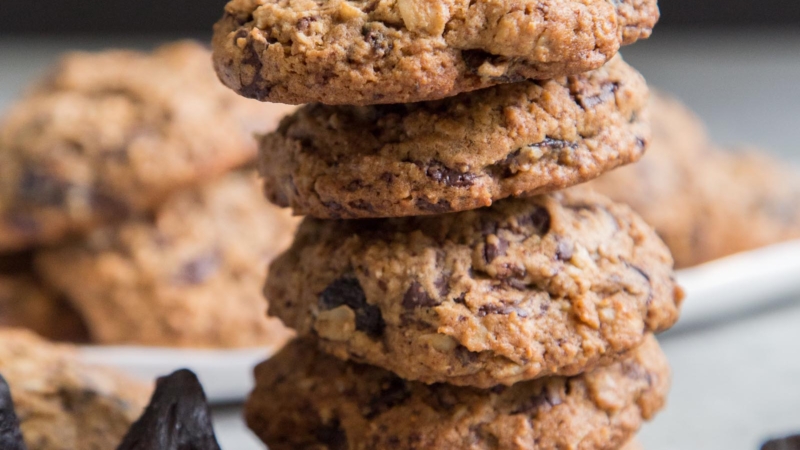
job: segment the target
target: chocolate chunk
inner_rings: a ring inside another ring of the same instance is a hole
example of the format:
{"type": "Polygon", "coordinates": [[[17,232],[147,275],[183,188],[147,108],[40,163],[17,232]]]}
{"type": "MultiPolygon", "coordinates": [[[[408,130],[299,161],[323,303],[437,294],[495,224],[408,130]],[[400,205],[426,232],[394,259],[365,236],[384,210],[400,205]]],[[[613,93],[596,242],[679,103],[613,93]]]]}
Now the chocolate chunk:
{"type": "Polygon", "coordinates": [[[330,310],[345,305],[354,311],[356,315],[356,329],[374,338],[381,337],[385,328],[385,324],[379,308],[368,303],[364,291],[356,277],[352,275],[346,275],[329,284],[319,296],[318,303],[321,310],[330,310]]]}
{"type": "Polygon", "coordinates": [[[15,412],[9,386],[0,374],[0,449],[7,450],[26,450],[27,448],[23,440],[20,428],[20,424],[15,412]]]}
{"type": "Polygon", "coordinates": [[[551,217],[549,211],[543,207],[537,207],[531,214],[519,218],[517,223],[521,226],[526,226],[533,227],[537,232],[539,234],[543,235],[549,232],[551,225],[551,217]]]}
{"type": "Polygon", "coordinates": [[[328,450],[347,450],[348,446],[348,442],[346,434],[342,428],[339,419],[335,418],[331,423],[317,429],[314,434],[317,440],[322,444],[326,445],[328,450]]]}
{"type": "Polygon", "coordinates": [[[218,271],[222,264],[221,256],[219,251],[215,251],[201,256],[183,265],[179,273],[176,278],[179,283],[189,285],[195,285],[202,284],[218,271]]]}
{"type": "Polygon", "coordinates": [[[432,307],[438,305],[437,301],[429,295],[422,285],[415,281],[414,281],[404,295],[403,300],[403,307],[409,310],[422,307],[432,307]]]}
{"type": "Polygon", "coordinates": [[[486,262],[490,263],[499,256],[504,256],[509,245],[508,241],[502,238],[498,237],[497,239],[497,243],[486,243],[484,249],[484,257],[486,262]]]}
{"type": "Polygon", "coordinates": [[[385,34],[378,30],[374,29],[369,29],[365,27],[362,31],[362,34],[366,43],[372,48],[372,50],[377,57],[381,57],[393,50],[393,44],[391,40],[387,38],[385,34]]]}
{"type": "Polygon", "coordinates": [[[443,199],[434,204],[429,201],[421,198],[416,200],[416,206],[420,209],[427,212],[436,213],[440,213],[438,214],[449,212],[452,210],[451,204],[446,200],[443,199]]]}
{"type": "Polygon", "coordinates": [[[533,147],[538,147],[540,148],[545,147],[553,149],[573,148],[577,148],[578,144],[574,142],[572,142],[546,137],[544,140],[538,143],[532,144],[533,147]]]}
{"type": "Polygon", "coordinates": [[[473,185],[476,175],[468,172],[464,173],[447,167],[437,161],[432,161],[428,166],[425,172],[428,177],[439,183],[441,183],[449,187],[468,187],[473,185]]]}
{"type": "Polygon", "coordinates": [[[571,259],[573,255],[574,251],[574,245],[571,241],[564,238],[559,237],[556,250],[556,258],[562,261],[567,261],[571,259]]]}
{"type": "Polygon", "coordinates": [[[184,368],[156,381],[156,389],[144,413],[131,427],[118,448],[120,450],[219,450],[220,446],[217,442],[213,429],[210,412],[203,389],[194,373],[184,368]]]}
{"type": "Polygon", "coordinates": [[[600,88],[600,92],[594,95],[589,95],[579,94],[577,97],[584,110],[591,109],[603,103],[611,101],[615,99],[615,93],[619,87],[619,84],[615,82],[605,82],[600,88]]]}
{"type": "Polygon", "coordinates": [[[792,436],[778,439],[774,439],[767,442],[762,445],[761,450],[800,450],[800,435],[796,435],[792,436]]]}
{"type": "Polygon", "coordinates": [[[266,84],[262,74],[263,64],[252,40],[248,39],[248,43],[244,50],[245,56],[240,63],[244,66],[249,66],[253,67],[253,77],[247,85],[243,83],[239,90],[240,94],[245,97],[255,99],[263,102],[269,95],[270,88],[266,84]]]}
{"type": "Polygon", "coordinates": [[[406,381],[398,377],[393,377],[382,384],[382,389],[380,393],[371,399],[368,409],[364,416],[368,419],[371,419],[396,406],[401,404],[412,395],[407,385],[406,381]]]}
{"type": "Polygon", "coordinates": [[[561,404],[563,402],[558,393],[547,390],[526,400],[515,410],[511,413],[516,414],[523,413],[530,414],[543,408],[547,408],[548,409],[561,404]]]}
{"type": "Polygon", "coordinates": [[[318,21],[316,17],[302,17],[298,22],[296,26],[297,29],[302,32],[306,32],[309,28],[312,22],[318,21]]]}
{"type": "Polygon", "coordinates": [[[509,315],[514,312],[516,312],[518,316],[523,318],[528,317],[528,313],[521,309],[514,306],[489,304],[490,305],[484,305],[479,308],[477,312],[477,317],[484,317],[487,315],[509,315]]]}

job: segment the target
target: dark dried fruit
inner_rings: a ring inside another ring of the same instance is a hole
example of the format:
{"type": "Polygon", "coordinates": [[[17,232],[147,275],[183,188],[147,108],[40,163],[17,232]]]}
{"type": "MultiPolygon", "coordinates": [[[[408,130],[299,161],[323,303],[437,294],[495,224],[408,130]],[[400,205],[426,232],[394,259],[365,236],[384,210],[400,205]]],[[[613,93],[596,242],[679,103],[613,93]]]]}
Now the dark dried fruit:
{"type": "Polygon", "coordinates": [[[9,387],[4,378],[0,374],[0,449],[7,450],[26,450],[27,448],[23,440],[20,428],[20,424],[15,412],[9,387]]]}
{"type": "Polygon", "coordinates": [[[203,389],[193,372],[183,369],[157,380],[156,389],[144,413],[132,426],[117,450],[220,450],[219,445],[214,434],[210,412],[203,389]]]}
{"type": "Polygon", "coordinates": [[[403,300],[403,307],[410,310],[423,307],[432,307],[438,305],[438,303],[435,299],[431,297],[421,284],[415,281],[411,285],[404,295],[403,300]]]}
{"type": "Polygon", "coordinates": [[[331,283],[319,296],[318,303],[321,310],[330,310],[345,305],[356,313],[356,329],[365,333],[372,337],[381,337],[385,328],[385,324],[379,308],[368,303],[364,292],[357,278],[352,275],[346,275],[331,283]]]}
{"type": "Polygon", "coordinates": [[[779,439],[774,439],[767,442],[761,447],[761,450],[800,450],[800,435],[797,435],[779,439]]]}

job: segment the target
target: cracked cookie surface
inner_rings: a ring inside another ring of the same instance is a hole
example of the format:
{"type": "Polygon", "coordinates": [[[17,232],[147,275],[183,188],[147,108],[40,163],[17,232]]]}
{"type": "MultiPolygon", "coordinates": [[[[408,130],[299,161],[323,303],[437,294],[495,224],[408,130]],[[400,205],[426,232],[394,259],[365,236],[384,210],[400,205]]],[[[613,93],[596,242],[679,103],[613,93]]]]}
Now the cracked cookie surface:
{"type": "Polygon", "coordinates": [[[674,283],[670,253],[652,229],[625,205],[615,204],[600,195],[576,191],[500,202],[489,208],[432,217],[346,221],[305,219],[291,248],[272,263],[265,291],[270,301],[269,311],[301,335],[318,335],[322,349],[338,357],[383,367],[406,379],[486,387],[552,375],[575,375],[599,364],[606,364],[641,343],[646,333],[667,329],[677,320],[682,291],[674,283]]]}
{"type": "Polygon", "coordinates": [[[260,167],[268,199],[281,206],[291,206],[296,214],[325,218],[393,217],[444,213],[488,206],[501,198],[550,192],[586,181],[618,166],[639,160],[651,136],[645,115],[648,93],[643,77],[618,57],[607,65],[590,73],[547,81],[533,81],[503,85],[439,101],[413,104],[354,107],[309,105],[283,120],[278,129],[260,139],[260,167]]]}
{"type": "Polygon", "coordinates": [[[15,409],[21,425],[22,434],[29,449],[44,450],[91,450],[116,448],[125,433],[142,412],[149,398],[150,388],[146,385],[110,370],[85,365],[79,362],[77,353],[73,347],[48,343],[28,331],[4,328],[0,333],[0,372],[10,387],[15,409]]]}
{"type": "Polygon", "coordinates": [[[73,53],[64,57],[51,73],[5,115],[0,126],[0,252],[56,242],[69,234],[80,234],[95,226],[151,209],[172,191],[202,182],[252,160],[257,152],[252,133],[272,131],[281,116],[292,108],[282,105],[269,105],[241,98],[219,84],[212,67],[210,52],[197,43],[181,42],[164,46],[149,54],[131,51],[108,51],[97,53],[73,53]]]}
{"type": "Polygon", "coordinates": [[[600,67],[617,53],[619,47],[649,36],[659,14],[656,0],[532,0],[510,1],[482,0],[330,0],[232,0],[226,5],[224,17],[216,24],[213,43],[215,66],[222,82],[246,97],[291,104],[314,103],[358,105],[404,103],[439,99],[494,85],[527,79],[547,79],[581,73],[600,67]]]}
{"type": "Polygon", "coordinates": [[[261,289],[268,262],[290,244],[297,222],[295,218],[264,201],[254,173],[233,173],[207,185],[175,194],[156,211],[154,218],[129,221],[124,224],[97,229],[84,240],[39,252],[36,265],[46,282],[65,293],[84,317],[95,341],[107,344],[133,344],[178,347],[257,347],[282,345],[291,334],[275,319],[267,319],[261,289]]]}
{"type": "Polygon", "coordinates": [[[612,364],[575,377],[551,377],[488,390],[442,384],[429,385],[407,381],[379,368],[339,361],[316,350],[313,341],[297,341],[256,369],[256,386],[247,403],[245,416],[249,427],[273,450],[312,448],[323,450],[432,449],[446,450],[535,449],[611,450],[619,448],[634,435],[644,421],[652,418],[663,406],[670,382],[668,364],[654,338],[649,335],[640,347],[621,357],[612,364]]]}

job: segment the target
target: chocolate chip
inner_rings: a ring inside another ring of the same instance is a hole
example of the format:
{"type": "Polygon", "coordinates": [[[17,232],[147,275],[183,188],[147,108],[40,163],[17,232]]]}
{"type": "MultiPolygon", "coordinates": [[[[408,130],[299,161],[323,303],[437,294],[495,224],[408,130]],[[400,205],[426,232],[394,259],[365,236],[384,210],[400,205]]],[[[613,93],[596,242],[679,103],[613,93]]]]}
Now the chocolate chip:
{"type": "Polygon", "coordinates": [[[505,255],[509,245],[509,242],[505,239],[497,237],[497,243],[486,243],[484,249],[484,257],[486,262],[490,263],[499,256],[503,256],[505,255]]]}
{"type": "Polygon", "coordinates": [[[422,198],[416,200],[415,204],[420,210],[432,213],[436,213],[440,214],[452,211],[451,205],[449,201],[443,199],[434,204],[427,200],[422,198]]]}
{"type": "Polygon", "coordinates": [[[577,143],[556,139],[545,137],[545,139],[539,143],[531,144],[532,147],[536,147],[540,148],[544,147],[552,149],[577,148],[577,143]]]}
{"type": "Polygon", "coordinates": [[[0,377],[0,449],[7,450],[27,450],[21,433],[19,421],[15,412],[9,386],[1,374],[0,377]]]}
{"type": "Polygon", "coordinates": [[[441,275],[434,283],[434,285],[437,289],[439,293],[441,298],[445,298],[449,292],[449,285],[448,287],[449,276],[441,275]]]}
{"type": "Polygon", "coordinates": [[[238,92],[243,96],[261,101],[265,101],[269,95],[270,87],[266,85],[265,80],[262,75],[263,65],[259,53],[256,51],[253,40],[249,40],[244,49],[244,56],[241,61],[241,66],[251,66],[253,69],[253,77],[247,85],[243,83],[238,92]]]}
{"type": "Polygon", "coordinates": [[[362,34],[366,43],[370,46],[372,50],[377,57],[383,57],[393,49],[393,42],[387,38],[385,34],[378,30],[366,28],[362,29],[362,34]]]}
{"type": "Polygon", "coordinates": [[[518,224],[523,227],[526,226],[534,228],[538,234],[543,235],[549,232],[551,225],[551,217],[549,211],[543,207],[537,207],[531,214],[518,218],[518,224]]]}
{"type": "Polygon", "coordinates": [[[354,311],[356,315],[356,329],[374,338],[382,336],[385,327],[385,323],[382,317],[380,309],[376,306],[370,305],[367,301],[366,295],[357,278],[353,275],[346,275],[329,284],[319,296],[318,303],[321,310],[330,310],[345,305],[354,311]]]}
{"type": "Polygon", "coordinates": [[[363,210],[369,212],[374,212],[374,206],[370,203],[364,200],[356,200],[348,203],[348,206],[353,209],[363,210]]]}
{"type": "Polygon", "coordinates": [[[395,178],[395,175],[389,172],[385,172],[381,174],[380,179],[388,184],[394,183],[393,182],[395,178]]]}
{"type": "Polygon", "coordinates": [[[544,408],[548,409],[561,404],[564,402],[557,393],[546,390],[527,399],[518,407],[511,414],[518,414],[522,413],[530,415],[535,413],[544,408]]]}
{"type": "Polygon", "coordinates": [[[132,426],[117,450],[143,450],[148,449],[171,450],[219,450],[220,448],[215,436],[211,420],[211,416],[204,392],[196,376],[189,370],[183,369],[157,380],[155,391],[144,413],[132,426]]]}
{"type": "Polygon", "coordinates": [[[615,99],[615,93],[619,87],[619,84],[615,82],[605,82],[600,88],[600,92],[594,95],[588,95],[578,94],[577,97],[584,110],[591,109],[603,103],[611,101],[615,99]]]}
{"type": "Polygon", "coordinates": [[[762,445],[761,450],[800,450],[800,435],[796,435],[783,438],[770,440],[762,445]]]}
{"type": "Polygon", "coordinates": [[[520,308],[514,306],[489,304],[490,305],[484,305],[479,308],[477,312],[477,317],[484,317],[487,315],[509,315],[512,313],[516,312],[519,317],[523,318],[528,317],[528,313],[520,308]]]}
{"type": "Polygon", "coordinates": [[[556,258],[562,261],[567,261],[571,259],[573,255],[574,251],[574,244],[569,240],[560,236],[557,243],[556,254],[556,258]]]}
{"type": "Polygon", "coordinates": [[[187,263],[182,266],[176,278],[177,282],[187,285],[198,285],[205,282],[219,270],[222,264],[222,260],[219,250],[202,255],[187,263]]]}
{"type": "Polygon", "coordinates": [[[478,359],[479,353],[471,351],[463,345],[458,345],[454,351],[455,355],[462,364],[466,366],[474,364],[478,359]]]}
{"type": "Polygon", "coordinates": [[[348,440],[345,432],[341,427],[339,419],[335,418],[329,423],[315,430],[314,435],[318,442],[325,445],[327,450],[348,450],[348,440]]]}
{"type": "Polygon", "coordinates": [[[447,167],[437,161],[431,161],[428,165],[425,171],[427,176],[437,182],[445,185],[449,187],[468,187],[473,185],[476,175],[471,173],[464,173],[447,167]]]}
{"type": "Polygon", "coordinates": [[[348,184],[344,189],[348,192],[355,192],[359,190],[364,188],[363,180],[357,179],[348,184]]]}
{"type": "Polygon", "coordinates": [[[299,31],[304,32],[308,30],[310,26],[310,24],[318,20],[317,19],[316,17],[302,17],[298,22],[296,26],[296,27],[299,31]]]}
{"type": "Polygon", "coordinates": [[[381,391],[376,396],[371,399],[367,410],[364,415],[367,419],[371,419],[406,401],[412,395],[405,380],[398,377],[393,377],[383,383],[381,391]]]}
{"type": "Polygon", "coordinates": [[[404,295],[403,300],[403,307],[410,310],[423,307],[432,307],[439,304],[436,299],[432,298],[419,282],[414,281],[404,295]]]}

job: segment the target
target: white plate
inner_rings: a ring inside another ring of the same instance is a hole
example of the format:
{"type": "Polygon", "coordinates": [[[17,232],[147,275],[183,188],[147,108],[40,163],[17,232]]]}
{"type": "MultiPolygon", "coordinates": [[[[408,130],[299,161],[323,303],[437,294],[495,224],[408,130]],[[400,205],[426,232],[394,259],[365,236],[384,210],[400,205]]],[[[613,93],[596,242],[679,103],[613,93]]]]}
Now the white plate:
{"type": "MultiPolygon", "coordinates": [[[[766,305],[795,293],[800,293],[800,240],[734,255],[692,268],[679,271],[677,275],[678,282],[687,292],[681,319],[675,329],[697,326],[709,320],[766,305]]],[[[137,377],[150,380],[180,368],[189,368],[197,374],[204,387],[209,401],[213,403],[241,402],[253,388],[252,370],[255,365],[271,356],[275,349],[221,350],[198,350],[128,347],[96,347],[88,346],[81,349],[84,359],[90,362],[119,368],[137,377]]]]}
{"type": "Polygon", "coordinates": [[[187,368],[196,373],[203,387],[209,402],[214,404],[237,403],[244,400],[253,387],[253,368],[259,363],[269,358],[275,353],[275,349],[265,348],[234,350],[205,350],[112,346],[85,346],[81,348],[82,358],[89,363],[119,368],[124,372],[142,380],[151,381],[160,376],[166,375],[178,369],[187,368]]]}

